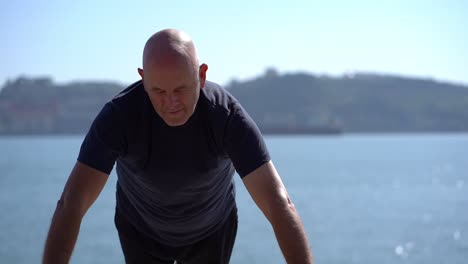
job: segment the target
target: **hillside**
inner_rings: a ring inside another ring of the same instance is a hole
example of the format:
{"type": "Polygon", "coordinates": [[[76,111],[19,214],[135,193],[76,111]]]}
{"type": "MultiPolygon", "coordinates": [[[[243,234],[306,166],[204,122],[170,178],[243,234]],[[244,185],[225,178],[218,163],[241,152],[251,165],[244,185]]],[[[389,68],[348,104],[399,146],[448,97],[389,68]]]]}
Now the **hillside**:
{"type": "MultiPolygon", "coordinates": [[[[468,132],[468,87],[431,80],[371,74],[357,74],[338,77],[319,76],[311,74],[299,73],[279,75],[275,70],[270,69],[263,75],[247,81],[233,81],[225,87],[241,102],[264,133],[324,133],[357,132],[468,132]]],[[[105,82],[76,82],[65,84],[56,84],[49,78],[29,78],[21,77],[5,83],[0,91],[0,134],[62,134],[85,133],[97,113],[104,104],[125,87],[117,83],[105,82]]]]}
{"type": "Polygon", "coordinates": [[[293,74],[279,75],[272,71],[268,71],[265,75],[246,82],[232,82],[228,88],[243,104],[260,126],[266,127],[287,124],[292,127],[327,125],[340,128],[345,132],[449,132],[468,131],[468,87],[429,80],[371,74],[358,74],[339,77],[316,76],[309,74],[293,74]]]}

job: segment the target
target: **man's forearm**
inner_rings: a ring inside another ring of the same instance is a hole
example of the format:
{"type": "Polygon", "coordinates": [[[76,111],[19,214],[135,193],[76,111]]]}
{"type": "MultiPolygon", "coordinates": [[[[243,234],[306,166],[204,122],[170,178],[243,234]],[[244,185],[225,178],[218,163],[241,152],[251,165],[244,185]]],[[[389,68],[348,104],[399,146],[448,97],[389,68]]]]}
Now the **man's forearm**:
{"type": "Polygon", "coordinates": [[[70,258],[76,242],[78,235],[82,218],[78,212],[65,208],[61,202],[59,202],[55,211],[48,234],[43,256],[43,264],[60,264],[69,263],[70,258]]]}
{"type": "Polygon", "coordinates": [[[289,204],[282,212],[277,212],[270,221],[274,230],[278,242],[282,252],[288,264],[312,264],[313,261],[310,246],[302,223],[293,205],[289,204]]]}

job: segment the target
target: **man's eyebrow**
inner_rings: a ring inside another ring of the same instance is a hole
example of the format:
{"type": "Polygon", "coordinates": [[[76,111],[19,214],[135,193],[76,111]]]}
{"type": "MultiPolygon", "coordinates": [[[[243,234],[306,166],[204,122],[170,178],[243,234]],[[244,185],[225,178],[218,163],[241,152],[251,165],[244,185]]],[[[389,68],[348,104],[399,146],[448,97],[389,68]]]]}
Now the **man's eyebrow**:
{"type": "Polygon", "coordinates": [[[160,88],[155,86],[153,86],[149,89],[157,91],[161,91],[164,90],[160,88]]]}

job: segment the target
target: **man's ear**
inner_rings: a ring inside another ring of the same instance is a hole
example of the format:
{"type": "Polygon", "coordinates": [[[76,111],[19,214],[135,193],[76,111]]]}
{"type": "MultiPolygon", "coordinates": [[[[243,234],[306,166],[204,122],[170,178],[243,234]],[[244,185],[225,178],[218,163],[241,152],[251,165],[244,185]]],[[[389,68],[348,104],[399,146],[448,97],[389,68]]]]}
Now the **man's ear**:
{"type": "Polygon", "coordinates": [[[139,68],[138,67],[138,72],[142,79],[143,79],[144,75],[143,69],[139,68]]]}
{"type": "Polygon", "coordinates": [[[204,63],[199,67],[199,74],[200,88],[204,88],[206,80],[206,73],[208,69],[208,65],[204,63]]]}

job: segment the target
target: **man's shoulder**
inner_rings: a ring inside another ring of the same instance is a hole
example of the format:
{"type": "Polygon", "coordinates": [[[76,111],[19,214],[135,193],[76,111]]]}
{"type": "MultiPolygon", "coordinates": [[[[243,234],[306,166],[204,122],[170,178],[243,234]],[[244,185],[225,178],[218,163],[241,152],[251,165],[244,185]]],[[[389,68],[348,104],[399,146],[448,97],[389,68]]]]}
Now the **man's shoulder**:
{"type": "Polygon", "coordinates": [[[139,80],[130,85],[113,97],[111,100],[113,103],[118,104],[138,103],[138,100],[142,100],[141,99],[144,94],[144,91],[143,84],[141,80],[139,80]]]}
{"type": "Polygon", "coordinates": [[[210,107],[216,109],[221,110],[225,110],[228,112],[231,110],[233,105],[239,103],[225,88],[218,84],[210,81],[206,81],[205,86],[202,90],[202,94],[208,103],[210,107]]]}
{"type": "Polygon", "coordinates": [[[130,85],[124,89],[107,102],[104,107],[102,111],[112,113],[118,116],[121,120],[125,120],[125,122],[132,120],[132,122],[137,120],[146,110],[146,94],[143,87],[142,81],[140,80],[130,85]]]}

